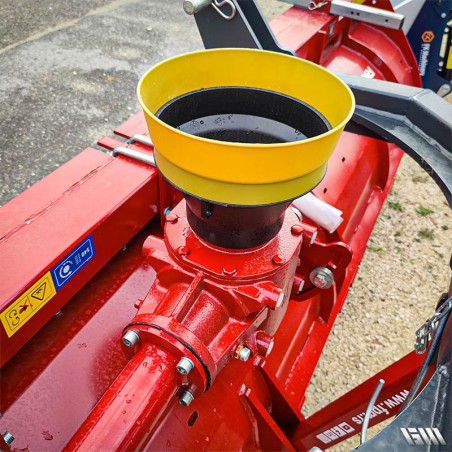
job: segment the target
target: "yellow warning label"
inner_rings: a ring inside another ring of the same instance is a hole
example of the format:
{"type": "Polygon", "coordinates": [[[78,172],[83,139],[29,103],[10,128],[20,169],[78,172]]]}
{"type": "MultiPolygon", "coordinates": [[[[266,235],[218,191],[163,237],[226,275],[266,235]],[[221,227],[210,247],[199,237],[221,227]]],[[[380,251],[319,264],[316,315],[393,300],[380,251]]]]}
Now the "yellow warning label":
{"type": "Polygon", "coordinates": [[[51,273],[48,272],[34,284],[23,294],[18,298],[5,310],[0,315],[0,319],[9,338],[16,332],[57,293],[52,278],[51,273]]]}

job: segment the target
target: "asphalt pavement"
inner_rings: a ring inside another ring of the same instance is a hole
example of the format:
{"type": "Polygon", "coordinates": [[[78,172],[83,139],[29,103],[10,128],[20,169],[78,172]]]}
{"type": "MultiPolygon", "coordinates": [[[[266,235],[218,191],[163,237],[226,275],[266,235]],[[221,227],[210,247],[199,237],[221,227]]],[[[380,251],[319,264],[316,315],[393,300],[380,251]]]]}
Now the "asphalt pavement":
{"type": "Polygon", "coordinates": [[[147,69],[158,62],[174,55],[203,48],[194,20],[182,11],[182,1],[176,0],[43,0],[37,1],[15,0],[1,0],[0,5],[0,206],[89,146],[96,147],[96,141],[103,136],[112,134],[112,130],[140,109],[135,94],[137,83],[147,69]]]}

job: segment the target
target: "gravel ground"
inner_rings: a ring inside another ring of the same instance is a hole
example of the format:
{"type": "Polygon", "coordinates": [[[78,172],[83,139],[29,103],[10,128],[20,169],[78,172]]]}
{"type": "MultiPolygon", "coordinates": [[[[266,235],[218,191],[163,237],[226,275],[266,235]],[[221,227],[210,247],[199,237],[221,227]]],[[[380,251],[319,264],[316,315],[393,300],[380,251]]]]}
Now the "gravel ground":
{"type": "MultiPolygon", "coordinates": [[[[345,305],[336,322],[307,393],[307,401],[303,411],[306,416],[313,413],[412,350],[414,342],[416,329],[433,314],[439,296],[448,289],[451,276],[449,265],[452,248],[452,213],[438,187],[414,161],[405,155],[392,189],[371,237],[357,277],[345,305]]],[[[287,5],[268,0],[259,0],[266,17],[271,18],[287,9],[287,5]]],[[[333,451],[348,451],[359,446],[358,436],[329,449],[333,451]]],[[[377,426],[369,430],[368,438],[380,430],[377,426]]]]}

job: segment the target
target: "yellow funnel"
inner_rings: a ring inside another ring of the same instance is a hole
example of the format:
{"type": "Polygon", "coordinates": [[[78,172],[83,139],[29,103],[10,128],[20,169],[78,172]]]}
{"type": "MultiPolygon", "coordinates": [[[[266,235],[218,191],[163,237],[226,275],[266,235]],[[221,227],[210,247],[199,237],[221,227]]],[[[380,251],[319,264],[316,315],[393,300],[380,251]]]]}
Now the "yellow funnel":
{"type": "Polygon", "coordinates": [[[155,148],[155,159],[160,172],[174,185],[183,191],[199,198],[223,204],[252,206],[272,204],[293,199],[309,191],[319,183],[325,174],[327,161],[354,109],[354,98],[352,92],[338,77],[321,67],[310,62],[282,54],[259,50],[245,49],[215,49],[181,55],[162,62],[149,70],[143,77],[138,86],[138,98],[144,110],[147,123],[155,148]],[[200,90],[221,87],[245,87],[271,91],[300,100],[317,110],[331,124],[331,129],[319,135],[300,141],[266,144],[256,144],[219,141],[186,133],[160,120],[157,115],[160,109],[176,98],[200,90]]]}

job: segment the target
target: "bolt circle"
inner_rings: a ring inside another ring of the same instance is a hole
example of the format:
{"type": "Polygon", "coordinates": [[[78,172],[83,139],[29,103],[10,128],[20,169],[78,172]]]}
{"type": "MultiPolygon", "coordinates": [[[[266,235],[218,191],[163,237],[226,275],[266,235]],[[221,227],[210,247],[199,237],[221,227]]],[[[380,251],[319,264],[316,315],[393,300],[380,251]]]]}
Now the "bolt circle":
{"type": "Polygon", "coordinates": [[[186,256],[190,253],[190,249],[186,246],[180,246],[177,251],[180,256],[186,256]]]}
{"type": "Polygon", "coordinates": [[[194,367],[194,363],[188,358],[186,357],[182,357],[178,363],[176,367],[178,372],[183,375],[188,375],[194,367]]]}
{"type": "Polygon", "coordinates": [[[231,276],[235,275],[237,271],[235,266],[231,264],[226,264],[223,268],[222,270],[223,274],[230,276],[231,276]]]}
{"type": "Polygon", "coordinates": [[[128,347],[132,347],[137,344],[140,338],[137,332],[133,330],[128,330],[124,335],[122,338],[122,342],[128,347]]]}
{"type": "Polygon", "coordinates": [[[278,254],[274,256],[272,260],[274,264],[279,265],[283,265],[286,261],[284,257],[282,255],[278,254]]]}
{"type": "Polygon", "coordinates": [[[177,214],[171,213],[166,216],[166,221],[172,224],[178,223],[177,222],[179,218],[177,214]]]}
{"type": "Polygon", "coordinates": [[[300,236],[303,232],[303,227],[300,225],[298,224],[296,224],[291,227],[291,233],[296,236],[300,236]]]}
{"type": "Polygon", "coordinates": [[[189,406],[192,402],[194,399],[194,397],[192,393],[188,391],[183,391],[180,396],[179,399],[179,401],[180,405],[185,406],[189,406]]]}

